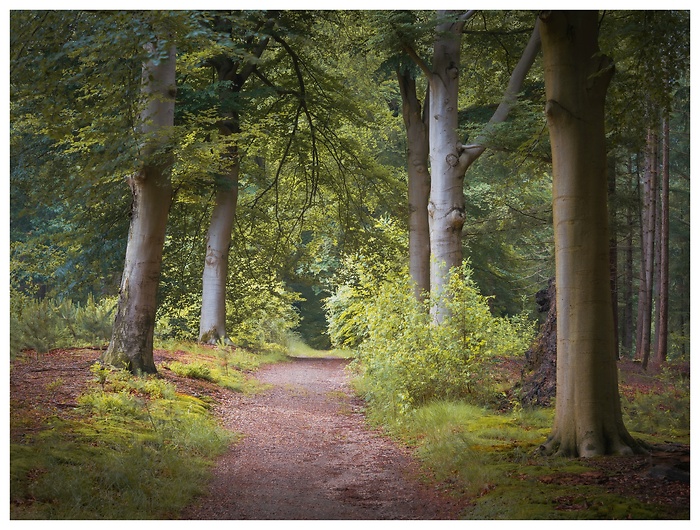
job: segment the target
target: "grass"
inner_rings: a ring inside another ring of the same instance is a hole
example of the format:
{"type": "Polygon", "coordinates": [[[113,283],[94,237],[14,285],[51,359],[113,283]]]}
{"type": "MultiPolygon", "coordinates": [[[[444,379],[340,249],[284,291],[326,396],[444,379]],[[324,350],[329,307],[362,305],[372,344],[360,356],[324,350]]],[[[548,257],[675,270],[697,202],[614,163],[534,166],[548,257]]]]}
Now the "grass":
{"type": "MultiPolygon", "coordinates": [[[[90,369],[94,377],[87,389],[78,399],[79,406],[69,413],[49,418],[39,431],[10,444],[10,519],[172,519],[203,490],[216,457],[224,451],[238,436],[220,427],[211,413],[209,401],[178,392],[175,385],[158,376],[134,377],[126,371],[114,370],[96,364],[90,369]]],[[[249,392],[258,391],[262,385],[241,370],[253,370],[265,363],[283,359],[280,354],[257,354],[229,348],[225,351],[180,343],[179,351],[186,352],[182,360],[159,366],[161,370],[168,368],[182,377],[206,380],[237,391],[249,392]]],[[[55,392],[64,382],[58,378],[47,391],[55,392]]]]}
{"type": "MultiPolygon", "coordinates": [[[[380,409],[368,408],[370,422],[380,425],[393,436],[416,447],[416,452],[431,477],[450,485],[451,490],[474,500],[461,517],[468,519],[615,519],[622,518],[645,519],[662,519],[684,517],[680,514],[669,513],[667,508],[645,504],[635,499],[607,492],[603,487],[576,482],[548,481],[547,477],[591,472],[592,468],[580,460],[539,456],[535,451],[549,434],[553,421],[553,409],[516,409],[506,414],[463,402],[446,400],[432,402],[416,408],[410,414],[385,416],[380,409]]],[[[623,399],[626,420],[633,436],[651,443],[670,441],[689,443],[690,428],[688,414],[689,394],[675,385],[660,393],[635,394],[631,400],[623,399]]],[[[362,392],[362,382],[358,381],[355,386],[362,392]]]]}

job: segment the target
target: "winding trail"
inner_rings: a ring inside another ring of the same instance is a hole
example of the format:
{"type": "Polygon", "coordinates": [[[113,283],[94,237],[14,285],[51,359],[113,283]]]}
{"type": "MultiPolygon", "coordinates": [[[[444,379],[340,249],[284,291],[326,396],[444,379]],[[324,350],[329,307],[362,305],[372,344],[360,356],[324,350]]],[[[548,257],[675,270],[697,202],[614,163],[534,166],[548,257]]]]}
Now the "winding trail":
{"type": "Polygon", "coordinates": [[[273,386],[263,393],[247,396],[231,394],[230,400],[219,406],[226,427],[245,436],[219,460],[207,493],[181,514],[182,519],[271,519],[275,520],[390,519],[456,519],[459,511],[457,503],[419,480],[419,467],[408,450],[367,427],[361,409],[361,402],[354,397],[348,386],[347,361],[340,359],[297,358],[290,362],[266,366],[255,377],[273,386]]]}

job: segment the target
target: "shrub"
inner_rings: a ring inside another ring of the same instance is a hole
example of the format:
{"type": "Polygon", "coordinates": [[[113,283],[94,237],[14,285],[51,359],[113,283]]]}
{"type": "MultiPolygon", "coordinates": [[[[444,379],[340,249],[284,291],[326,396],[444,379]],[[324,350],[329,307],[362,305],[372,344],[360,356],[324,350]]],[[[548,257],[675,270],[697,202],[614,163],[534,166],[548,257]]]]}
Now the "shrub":
{"type": "Polygon", "coordinates": [[[507,318],[494,317],[490,312],[487,298],[479,294],[468,267],[464,266],[451,274],[446,296],[446,304],[449,314],[441,325],[433,325],[428,304],[419,303],[414,297],[411,282],[407,274],[396,275],[381,285],[370,303],[365,299],[364,303],[352,302],[346,305],[345,316],[333,315],[348,322],[354,322],[359,334],[358,358],[353,365],[363,379],[361,387],[371,405],[380,409],[391,418],[404,415],[419,405],[436,399],[464,399],[476,404],[487,405],[497,401],[497,388],[489,371],[490,361],[496,356],[511,355],[525,350],[535,332],[533,326],[525,317],[507,318]]]}

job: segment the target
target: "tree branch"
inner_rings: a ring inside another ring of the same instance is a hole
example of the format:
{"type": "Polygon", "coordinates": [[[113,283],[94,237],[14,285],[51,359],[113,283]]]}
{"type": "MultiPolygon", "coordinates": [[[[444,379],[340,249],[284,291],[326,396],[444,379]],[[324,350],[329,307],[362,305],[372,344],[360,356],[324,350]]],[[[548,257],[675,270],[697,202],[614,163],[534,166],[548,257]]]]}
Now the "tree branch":
{"type": "Polygon", "coordinates": [[[541,43],[539,26],[540,22],[540,18],[536,18],[535,25],[530,40],[526,46],[520,59],[513,71],[501,102],[482,132],[475,140],[472,144],[461,146],[469,160],[469,164],[478,158],[486,149],[485,145],[486,137],[496,124],[504,122],[515,103],[516,103],[518,94],[522,88],[525,78],[539,52],[541,43]]]}

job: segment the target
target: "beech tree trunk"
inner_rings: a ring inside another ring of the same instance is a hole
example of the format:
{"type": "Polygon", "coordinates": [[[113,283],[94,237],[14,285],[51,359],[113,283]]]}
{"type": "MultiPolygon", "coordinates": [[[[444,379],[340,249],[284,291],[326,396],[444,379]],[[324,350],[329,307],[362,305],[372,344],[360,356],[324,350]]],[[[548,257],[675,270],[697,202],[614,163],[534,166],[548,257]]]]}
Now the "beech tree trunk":
{"type": "Polygon", "coordinates": [[[156,44],[148,44],[145,49],[155,58],[142,65],[142,93],[145,105],[140,117],[141,131],[144,138],[142,167],[127,180],[132,192],[132,207],[124,269],[120,288],[118,305],[110,343],[102,358],[105,363],[128,370],[135,374],[156,372],[153,356],[153,335],[155,323],[157,289],[159,284],[163,247],[172,192],[170,178],[172,159],[166,147],[174,122],[175,86],[175,49],[171,47],[165,59],[159,55],[156,44]]]}
{"type": "MultiPolygon", "coordinates": [[[[427,113],[427,108],[423,107],[417,97],[415,79],[408,71],[396,71],[402,99],[403,118],[407,136],[407,157],[409,224],[409,272],[414,284],[414,292],[417,300],[422,301],[430,290],[430,242],[428,212],[428,206],[430,195],[430,173],[428,167],[429,147],[427,113]]],[[[428,94],[425,99],[429,101],[428,94]]]]}
{"type": "MultiPolygon", "coordinates": [[[[236,213],[238,194],[238,180],[240,168],[240,161],[238,149],[234,141],[222,159],[222,174],[217,178],[215,200],[207,236],[207,245],[202,278],[202,307],[200,317],[199,342],[215,344],[220,340],[231,343],[226,330],[226,291],[228,276],[228,262],[232,231],[236,213]]],[[[223,55],[211,60],[210,64],[215,68],[220,82],[227,82],[221,96],[222,101],[230,99],[231,93],[241,92],[243,86],[254,70],[257,61],[245,59],[234,60],[223,55]]],[[[240,117],[237,111],[229,109],[222,102],[222,113],[219,129],[222,136],[231,136],[240,132],[240,117]]],[[[268,45],[269,37],[264,35],[249,53],[258,60],[268,45]]],[[[261,23],[260,29],[270,30],[276,19],[272,16],[261,23]]]]}
{"type": "MultiPolygon", "coordinates": [[[[435,301],[432,307],[433,320],[439,325],[446,316],[446,310],[440,300],[449,278],[450,269],[462,266],[462,230],[465,220],[465,203],[463,191],[463,182],[467,167],[465,157],[459,158],[463,154],[457,132],[461,36],[464,20],[453,21],[449,20],[438,24],[434,43],[432,72],[429,78],[430,101],[429,106],[429,136],[431,177],[430,200],[428,205],[431,255],[430,274],[431,296],[435,301]]],[[[439,13],[443,18],[446,13],[439,13]]]]}
{"type": "Polygon", "coordinates": [[[610,281],[604,109],[606,92],[613,72],[611,59],[599,53],[597,11],[566,12],[541,13],[541,31],[544,60],[547,120],[549,125],[553,162],[553,203],[556,273],[557,340],[557,391],[553,432],[542,448],[543,452],[565,456],[586,457],[605,454],[632,453],[638,446],[623,424],[618,386],[610,281]]]}
{"type": "MultiPolygon", "coordinates": [[[[462,266],[462,230],[465,220],[465,203],[463,191],[463,182],[468,169],[486,149],[485,135],[481,135],[473,145],[463,145],[457,136],[459,78],[461,35],[465,23],[474,13],[468,12],[458,17],[452,16],[445,12],[440,12],[433,52],[432,71],[421,60],[417,61],[428,77],[430,94],[429,113],[429,139],[431,184],[428,208],[429,218],[431,258],[430,267],[430,292],[434,302],[431,309],[434,322],[439,325],[447,314],[442,297],[452,268],[462,266]]],[[[532,36],[512,74],[502,100],[486,127],[485,134],[496,124],[505,121],[517,97],[526,76],[540,48],[539,28],[537,22],[532,36]]]]}
{"type": "Polygon", "coordinates": [[[226,291],[228,276],[228,261],[233,223],[235,218],[238,195],[238,178],[240,165],[237,150],[232,147],[231,152],[231,165],[226,174],[222,175],[217,183],[217,188],[214,206],[207,235],[207,246],[203,272],[202,289],[202,311],[201,309],[199,340],[204,343],[216,344],[218,340],[229,341],[226,329],[226,291]]]}

